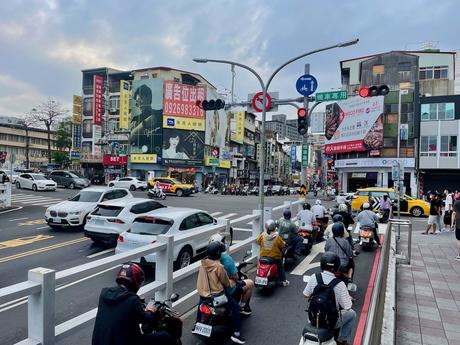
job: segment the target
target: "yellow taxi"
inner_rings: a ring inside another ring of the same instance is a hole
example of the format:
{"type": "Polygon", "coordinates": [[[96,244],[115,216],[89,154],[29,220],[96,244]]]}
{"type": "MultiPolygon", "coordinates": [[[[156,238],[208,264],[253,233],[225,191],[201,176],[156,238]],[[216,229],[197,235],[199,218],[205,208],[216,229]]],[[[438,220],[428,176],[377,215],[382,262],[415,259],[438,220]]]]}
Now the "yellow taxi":
{"type": "MultiPolygon", "coordinates": [[[[362,210],[362,205],[367,202],[369,202],[374,211],[379,211],[380,205],[380,201],[384,194],[387,193],[393,202],[393,213],[395,212],[397,205],[396,191],[391,188],[382,188],[372,187],[370,188],[358,189],[352,198],[352,211],[358,211],[362,210]]],[[[430,205],[428,202],[418,199],[413,198],[407,195],[404,195],[400,200],[400,206],[401,214],[409,214],[416,217],[424,215],[429,216],[430,205]]]]}
{"type": "Polygon", "coordinates": [[[157,180],[160,184],[160,186],[163,190],[163,192],[171,194],[175,194],[180,197],[183,196],[187,196],[194,192],[194,186],[191,184],[186,184],[179,180],[173,178],[167,177],[158,177],[149,180],[149,186],[152,188],[157,180]]]}

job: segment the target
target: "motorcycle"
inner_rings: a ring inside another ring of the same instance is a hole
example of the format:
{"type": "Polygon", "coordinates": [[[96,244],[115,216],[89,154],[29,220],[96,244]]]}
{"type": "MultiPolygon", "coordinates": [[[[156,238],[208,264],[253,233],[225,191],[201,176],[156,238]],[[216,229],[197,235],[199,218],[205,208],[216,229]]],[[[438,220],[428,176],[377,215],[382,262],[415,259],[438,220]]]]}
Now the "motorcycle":
{"type": "Polygon", "coordinates": [[[390,209],[379,210],[380,218],[380,223],[388,223],[388,221],[390,217],[390,209]]]}
{"type": "Polygon", "coordinates": [[[308,230],[304,228],[300,227],[299,233],[298,234],[303,240],[303,250],[306,255],[308,255],[310,252],[312,248],[314,240],[314,230],[308,230]]]}
{"type": "MultiPolygon", "coordinates": [[[[157,308],[157,312],[159,316],[158,320],[152,324],[142,324],[142,331],[144,334],[148,333],[152,333],[156,331],[165,331],[173,338],[175,345],[182,345],[181,339],[182,333],[182,321],[179,316],[177,312],[173,309],[171,305],[179,299],[179,295],[174,293],[173,293],[169,299],[163,302],[152,300],[148,303],[154,303],[155,307],[157,308]]],[[[144,308],[146,305],[144,300],[144,302],[144,308]]]]}
{"type": "Polygon", "coordinates": [[[368,251],[372,250],[374,247],[374,240],[375,242],[374,236],[374,232],[372,228],[366,228],[361,227],[360,230],[359,234],[360,238],[360,246],[364,249],[362,250],[368,251]]]}
{"type": "Polygon", "coordinates": [[[166,198],[166,194],[164,193],[162,189],[156,190],[152,188],[148,190],[148,197],[151,199],[159,199],[163,200],[166,198]]]}

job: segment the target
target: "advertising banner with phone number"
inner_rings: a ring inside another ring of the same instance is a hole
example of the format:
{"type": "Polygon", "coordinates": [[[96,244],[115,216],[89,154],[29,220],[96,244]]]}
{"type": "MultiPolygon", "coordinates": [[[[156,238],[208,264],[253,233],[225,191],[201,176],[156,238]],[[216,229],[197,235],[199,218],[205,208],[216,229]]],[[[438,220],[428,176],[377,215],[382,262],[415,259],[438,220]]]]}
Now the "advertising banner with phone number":
{"type": "Polygon", "coordinates": [[[164,89],[163,112],[165,116],[189,117],[199,119],[205,119],[205,110],[199,108],[196,104],[197,100],[206,100],[206,86],[195,86],[177,83],[173,81],[165,80],[164,83],[164,89]]]}

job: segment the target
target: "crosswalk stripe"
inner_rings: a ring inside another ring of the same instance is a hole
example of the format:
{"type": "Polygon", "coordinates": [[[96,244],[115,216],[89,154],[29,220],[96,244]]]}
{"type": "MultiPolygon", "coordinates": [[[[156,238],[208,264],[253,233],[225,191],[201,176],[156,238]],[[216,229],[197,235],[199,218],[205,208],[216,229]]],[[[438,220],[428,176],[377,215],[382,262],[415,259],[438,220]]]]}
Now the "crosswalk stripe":
{"type": "Polygon", "coordinates": [[[54,200],[59,198],[38,197],[27,197],[29,198],[13,199],[12,200],[12,201],[19,202],[24,202],[36,200],[54,200]]]}
{"type": "Polygon", "coordinates": [[[52,203],[54,204],[42,204],[36,206],[49,207],[54,206],[58,204],[56,203],[52,203]]]}
{"type": "Polygon", "coordinates": [[[33,203],[31,203],[32,205],[39,206],[51,204],[55,204],[60,202],[61,200],[57,199],[59,200],[51,200],[37,201],[33,203]]]}
{"type": "Polygon", "coordinates": [[[218,218],[222,218],[227,219],[236,215],[238,214],[236,213],[231,213],[227,214],[223,216],[222,216],[218,218]]]}
{"type": "Polygon", "coordinates": [[[31,199],[42,199],[45,197],[39,196],[23,196],[25,197],[16,198],[12,197],[11,199],[14,201],[33,200],[31,199]]]}
{"type": "Polygon", "coordinates": [[[38,204],[54,202],[62,201],[62,199],[48,199],[50,200],[44,199],[37,199],[39,200],[25,201],[20,203],[27,204],[34,204],[34,205],[38,204]]]}
{"type": "Polygon", "coordinates": [[[219,215],[223,213],[224,212],[214,212],[210,214],[210,215],[214,217],[219,215]]]}

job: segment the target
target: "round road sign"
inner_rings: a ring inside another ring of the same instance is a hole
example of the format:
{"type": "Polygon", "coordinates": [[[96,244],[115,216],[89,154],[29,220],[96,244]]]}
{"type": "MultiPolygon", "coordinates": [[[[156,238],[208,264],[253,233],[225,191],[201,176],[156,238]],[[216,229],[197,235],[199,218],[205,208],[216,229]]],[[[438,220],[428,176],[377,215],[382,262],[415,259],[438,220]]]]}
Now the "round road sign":
{"type": "MultiPolygon", "coordinates": [[[[262,112],[263,106],[263,92],[259,92],[253,97],[252,102],[252,106],[256,112],[262,112]]],[[[266,108],[265,106],[266,111],[269,111],[272,101],[271,97],[267,92],[266,97],[266,108]]]]}
{"type": "Polygon", "coordinates": [[[318,84],[318,83],[315,77],[309,74],[302,75],[304,76],[299,77],[296,83],[296,88],[298,92],[302,95],[306,97],[309,96],[315,92],[317,88],[318,84]]]}

